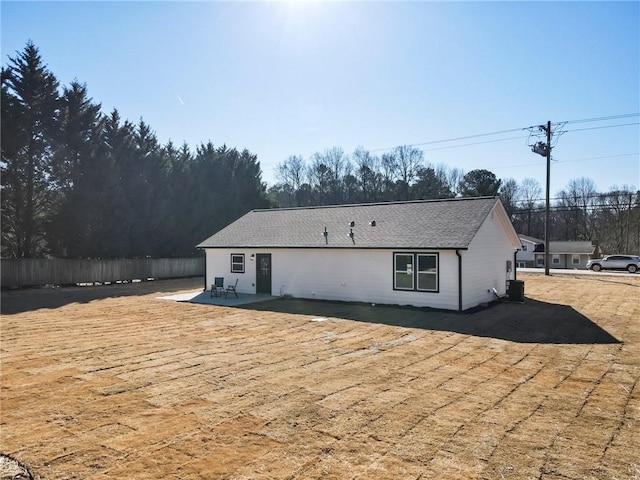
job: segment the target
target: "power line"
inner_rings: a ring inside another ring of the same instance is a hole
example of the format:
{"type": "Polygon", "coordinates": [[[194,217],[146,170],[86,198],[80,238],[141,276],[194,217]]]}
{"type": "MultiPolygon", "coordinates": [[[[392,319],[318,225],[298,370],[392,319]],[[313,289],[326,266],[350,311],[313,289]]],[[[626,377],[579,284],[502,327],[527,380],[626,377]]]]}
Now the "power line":
{"type": "Polygon", "coordinates": [[[500,142],[509,140],[527,138],[529,135],[520,136],[508,137],[503,139],[491,140],[479,142],[468,143],[464,144],[439,147],[427,149],[423,149],[424,152],[433,151],[462,147],[467,146],[471,146],[483,144],[500,142]]]}
{"type": "MultiPolygon", "coordinates": [[[[483,137],[523,131],[533,129],[539,128],[539,126],[531,126],[484,133],[438,140],[407,144],[406,145],[412,147],[416,147],[441,143],[446,143],[483,137]]],[[[552,124],[556,129],[570,123],[584,123],[598,121],[602,121],[640,116],[640,113],[625,114],[602,117],[598,117],[558,122],[552,124]]],[[[563,131],[554,132],[554,136],[558,136],[564,133],[586,130],[617,127],[635,125],[639,125],[640,122],[610,125],[580,129],[574,129],[563,131]]],[[[470,143],[431,149],[426,149],[423,151],[431,151],[449,148],[454,148],[508,140],[520,138],[524,138],[527,136],[517,136],[493,141],[470,143]]],[[[370,153],[392,150],[397,146],[369,150],[370,153]]]]}
{"type": "Polygon", "coordinates": [[[557,160],[559,164],[560,163],[570,163],[582,161],[602,159],[609,158],[614,158],[627,156],[631,156],[640,155],[640,152],[636,152],[632,153],[619,154],[611,155],[607,155],[595,157],[589,157],[580,159],[566,160],[557,160]]]}
{"type": "MultiPolygon", "coordinates": [[[[526,127],[509,129],[464,136],[407,144],[402,144],[411,147],[416,147],[428,145],[433,145],[441,143],[447,143],[470,139],[523,131],[530,130],[529,137],[533,135],[533,129],[539,129],[539,125],[526,127]]],[[[640,113],[629,113],[625,114],[579,119],[551,123],[554,129],[560,128],[568,124],[583,123],[602,121],[606,121],[640,116],[640,113]]],[[[501,139],[447,146],[427,149],[423,149],[423,151],[435,151],[445,149],[457,148],[512,140],[514,139],[527,138],[527,134],[523,136],[514,136],[501,139]]],[[[635,125],[640,125],[640,122],[628,123],[584,128],[580,129],[562,130],[552,132],[555,140],[564,133],[609,128],[628,126],[635,125]]],[[[392,150],[400,145],[395,146],[368,150],[371,153],[382,152],[392,150]]],[[[521,165],[522,166],[531,166],[535,164],[521,165]]],[[[278,166],[273,166],[272,170],[278,166]]]]}
{"type": "MultiPolygon", "coordinates": [[[[584,207],[555,206],[551,206],[550,209],[551,213],[577,213],[582,212],[586,213],[611,212],[627,212],[629,209],[629,203],[624,204],[619,204],[617,210],[614,206],[600,205],[595,205],[584,207]]],[[[514,214],[541,214],[545,213],[545,207],[536,206],[530,209],[526,207],[518,207],[511,212],[514,214]]],[[[632,204],[630,209],[634,210],[636,207],[632,204]]]]}
{"type": "MultiPolygon", "coordinates": [[[[557,203],[550,208],[556,211],[567,211],[565,212],[586,211],[613,210],[617,208],[627,209],[632,208],[636,209],[639,205],[636,200],[637,192],[627,191],[617,191],[619,192],[595,193],[572,199],[577,202],[574,204],[561,204],[557,203]],[[601,201],[600,203],[596,202],[585,204],[577,204],[578,200],[585,200],[588,199],[596,199],[601,201]],[[616,203],[605,203],[610,200],[616,203]]],[[[531,199],[527,201],[532,202],[530,206],[522,206],[522,200],[520,201],[521,205],[514,210],[514,213],[523,212],[536,212],[541,213],[545,211],[545,207],[539,204],[535,205],[533,202],[545,200],[541,198],[537,199],[531,199]]],[[[573,198],[561,197],[550,198],[555,201],[570,200],[573,198]]]]}
{"type": "Polygon", "coordinates": [[[580,131],[593,130],[609,128],[620,127],[625,126],[640,125],[640,122],[636,122],[632,123],[628,123],[611,125],[597,126],[599,127],[592,127],[577,129],[568,130],[560,132],[559,133],[575,132],[580,131]]]}
{"type": "MultiPolygon", "coordinates": [[[[602,159],[616,158],[628,156],[635,156],[640,155],[640,152],[635,152],[633,153],[629,153],[608,155],[593,157],[589,157],[577,159],[567,160],[558,160],[552,157],[552,160],[559,164],[579,162],[586,161],[602,159]]],[[[501,165],[492,167],[492,169],[497,170],[497,169],[514,168],[526,167],[535,166],[539,166],[541,163],[527,163],[529,164],[507,165],[501,165]]]]}
{"type": "MultiPolygon", "coordinates": [[[[605,200],[608,198],[614,197],[626,199],[630,196],[635,196],[637,192],[633,191],[627,191],[621,190],[623,191],[597,192],[586,195],[581,195],[578,197],[580,200],[585,199],[600,199],[605,200]]],[[[571,199],[576,197],[570,196],[566,197],[552,197],[549,199],[555,201],[571,199]]],[[[532,199],[528,199],[525,201],[536,202],[541,202],[545,200],[545,198],[534,198],[532,199]]]]}
{"type": "MultiPolygon", "coordinates": [[[[456,141],[482,137],[501,134],[510,133],[518,131],[522,131],[526,129],[526,128],[519,128],[485,133],[465,136],[446,139],[423,142],[418,143],[408,144],[408,146],[415,147],[419,146],[435,144],[440,143],[446,143],[456,141]]],[[[399,146],[397,145],[393,147],[381,148],[377,149],[369,150],[370,153],[391,150],[399,146]]],[[[449,147],[454,149],[455,147],[449,147]]]]}
{"type": "Polygon", "coordinates": [[[572,120],[561,122],[566,124],[573,123],[583,123],[599,121],[606,121],[610,120],[617,119],[627,118],[640,116],[640,113],[627,113],[629,114],[611,115],[613,116],[597,117],[584,119],[572,120]]]}

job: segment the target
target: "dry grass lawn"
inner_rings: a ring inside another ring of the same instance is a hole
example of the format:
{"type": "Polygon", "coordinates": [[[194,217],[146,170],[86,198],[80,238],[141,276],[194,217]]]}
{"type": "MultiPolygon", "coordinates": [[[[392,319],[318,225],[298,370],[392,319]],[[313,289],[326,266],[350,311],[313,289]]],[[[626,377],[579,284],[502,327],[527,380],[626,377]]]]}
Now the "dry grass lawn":
{"type": "Polygon", "coordinates": [[[640,276],[548,276],[525,275],[526,304],[505,303],[471,314],[280,299],[239,308],[179,303],[157,298],[170,292],[200,288],[201,278],[130,285],[2,292],[0,451],[28,467],[33,478],[48,479],[492,479],[640,479],[640,276]]]}

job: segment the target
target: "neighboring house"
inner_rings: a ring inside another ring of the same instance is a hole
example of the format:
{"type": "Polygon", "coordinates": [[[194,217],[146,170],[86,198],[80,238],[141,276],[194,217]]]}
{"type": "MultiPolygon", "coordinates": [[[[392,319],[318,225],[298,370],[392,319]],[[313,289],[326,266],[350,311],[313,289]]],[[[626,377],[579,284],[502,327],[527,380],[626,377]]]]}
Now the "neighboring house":
{"type": "Polygon", "coordinates": [[[516,259],[517,267],[522,268],[533,268],[535,265],[535,252],[544,252],[544,241],[530,236],[519,234],[519,236],[521,243],[521,250],[517,252],[516,259]]]}
{"type": "Polygon", "coordinates": [[[520,248],[520,241],[499,199],[492,197],[262,210],[251,211],[198,245],[206,254],[205,283],[208,289],[216,277],[225,277],[225,285],[237,282],[237,292],[246,294],[265,293],[275,296],[288,295],[301,298],[406,305],[456,310],[467,310],[494,299],[493,288],[501,297],[507,294],[507,281],[515,278],[515,251],[520,248]]]}
{"type": "MultiPolygon", "coordinates": [[[[594,253],[595,247],[590,241],[549,241],[550,264],[549,268],[572,269],[586,269],[586,262],[591,259],[594,253]]],[[[544,247],[541,253],[535,252],[536,267],[544,267],[544,247]]]]}

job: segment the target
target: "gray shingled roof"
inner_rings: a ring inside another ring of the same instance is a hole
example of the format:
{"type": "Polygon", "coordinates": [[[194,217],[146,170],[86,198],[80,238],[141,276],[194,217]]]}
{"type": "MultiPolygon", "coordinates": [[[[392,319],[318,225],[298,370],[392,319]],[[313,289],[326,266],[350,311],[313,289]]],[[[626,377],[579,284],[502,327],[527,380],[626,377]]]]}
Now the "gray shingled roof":
{"type": "Polygon", "coordinates": [[[519,238],[527,240],[530,242],[537,244],[541,244],[544,243],[544,240],[538,239],[534,237],[528,236],[529,235],[518,234],[519,238]]]}
{"type": "Polygon", "coordinates": [[[442,249],[467,248],[480,226],[499,200],[493,197],[456,199],[317,207],[253,210],[196,246],[199,248],[227,248],[260,247],[283,248],[415,248],[442,249]],[[326,243],[323,234],[325,226],[328,234],[326,243]],[[353,230],[353,241],[348,235],[353,230]],[[377,226],[370,226],[373,220],[377,226]],[[352,221],[356,224],[350,227],[352,221]]]}
{"type": "Polygon", "coordinates": [[[594,253],[595,246],[589,241],[549,241],[549,252],[557,254],[588,254],[590,255],[594,253]]]}

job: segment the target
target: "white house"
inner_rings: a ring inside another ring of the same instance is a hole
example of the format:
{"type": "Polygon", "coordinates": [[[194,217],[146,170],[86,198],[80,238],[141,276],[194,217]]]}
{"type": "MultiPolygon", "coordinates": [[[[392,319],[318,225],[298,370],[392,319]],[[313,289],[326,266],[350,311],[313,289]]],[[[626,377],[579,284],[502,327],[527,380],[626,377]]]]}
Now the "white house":
{"type": "MultiPolygon", "coordinates": [[[[586,264],[592,257],[594,253],[595,247],[590,241],[549,241],[550,264],[550,268],[573,269],[586,269],[586,264]]],[[[544,268],[544,245],[542,251],[535,253],[536,266],[544,268]]]]}
{"type": "Polygon", "coordinates": [[[535,252],[544,252],[544,241],[530,236],[519,234],[519,236],[521,243],[521,249],[516,256],[517,268],[531,268],[535,266],[535,252]]]}
{"type": "Polygon", "coordinates": [[[210,287],[216,277],[224,277],[226,285],[237,282],[237,292],[250,294],[265,293],[275,296],[289,295],[300,298],[407,305],[465,311],[495,298],[493,289],[501,296],[507,295],[507,281],[515,279],[515,254],[521,243],[499,199],[492,197],[261,210],[251,211],[198,245],[206,254],[205,284],[210,287]]]}
{"type": "MultiPolygon", "coordinates": [[[[594,255],[595,246],[589,241],[549,241],[550,263],[550,268],[575,269],[586,269],[586,264],[594,255]]],[[[535,267],[544,268],[545,248],[545,241],[521,234],[519,236],[522,246],[521,250],[517,253],[516,260],[518,268],[531,267],[535,267]]]]}

